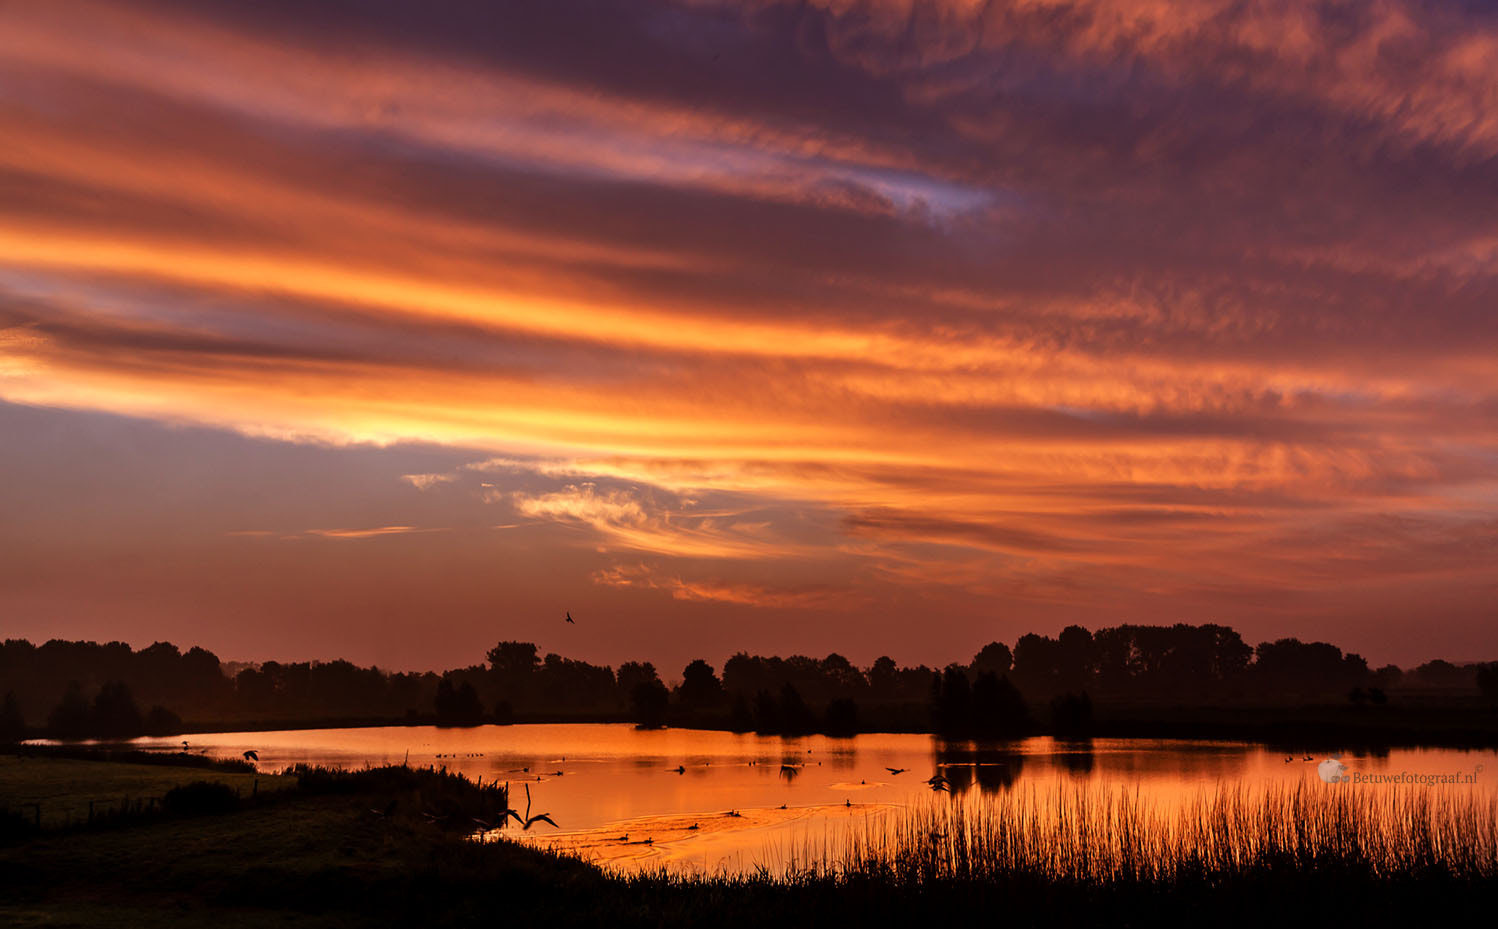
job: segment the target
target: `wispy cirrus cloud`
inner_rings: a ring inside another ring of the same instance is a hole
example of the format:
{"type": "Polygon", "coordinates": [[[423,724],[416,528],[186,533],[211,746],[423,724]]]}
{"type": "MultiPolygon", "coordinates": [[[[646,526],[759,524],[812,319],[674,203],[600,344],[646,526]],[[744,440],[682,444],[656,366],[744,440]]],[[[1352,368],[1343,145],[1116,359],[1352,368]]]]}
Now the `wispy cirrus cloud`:
{"type": "Polygon", "coordinates": [[[354,540],[417,533],[441,532],[446,530],[439,528],[420,528],[409,526],[394,525],[366,528],[350,528],[312,529],[306,530],[306,534],[323,538],[346,540],[354,540]]]}

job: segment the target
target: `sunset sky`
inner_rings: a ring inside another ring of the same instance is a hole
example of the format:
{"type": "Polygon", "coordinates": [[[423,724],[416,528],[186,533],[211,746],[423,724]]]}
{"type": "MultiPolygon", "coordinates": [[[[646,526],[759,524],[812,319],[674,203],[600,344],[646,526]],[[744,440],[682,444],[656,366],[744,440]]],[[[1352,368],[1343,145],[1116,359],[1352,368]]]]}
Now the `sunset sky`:
{"type": "Polygon", "coordinates": [[[1025,632],[1132,622],[1225,622],[1254,642],[1287,635],[1330,640],[1377,663],[1498,657],[1498,12],[1478,2],[1145,0],[524,2],[0,0],[0,636],[198,643],[231,660],[345,658],[403,669],[473,664],[501,637],[596,661],[651,658],[673,675],[686,660],[747,650],[945,663],[1025,632]]]}

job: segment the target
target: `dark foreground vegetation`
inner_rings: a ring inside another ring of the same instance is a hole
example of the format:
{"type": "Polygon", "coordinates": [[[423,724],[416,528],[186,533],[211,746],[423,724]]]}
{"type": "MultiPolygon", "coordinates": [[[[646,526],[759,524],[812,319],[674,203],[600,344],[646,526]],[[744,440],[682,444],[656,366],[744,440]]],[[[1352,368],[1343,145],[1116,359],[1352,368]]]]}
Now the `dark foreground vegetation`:
{"type": "Polygon", "coordinates": [[[28,736],[123,738],[210,729],[413,723],[455,726],[538,721],[632,721],[645,726],[692,726],[778,734],[931,731],[954,737],[1010,737],[1030,734],[1232,738],[1284,742],[1493,744],[1498,741],[1498,663],[1458,665],[1436,660],[1407,671],[1392,665],[1376,668],[1330,644],[1286,639],[1250,646],[1231,627],[1181,624],[1170,626],[1069,627],[1053,638],[1028,633],[1011,646],[993,641],[970,659],[941,668],[903,667],[887,656],[862,669],[840,655],[775,657],[735,654],[719,669],[695,659],[669,687],[650,662],[626,662],[616,669],[540,652],[531,642],[500,641],[481,664],[440,673],[392,673],[339,661],[224,666],[212,652],[160,643],[136,651],[123,643],[9,640],[0,645],[0,743],[28,736]]]}
{"type": "Polygon", "coordinates": [[[1469,811],[1446,817],[1425,808],[1410,822],[1434,824],[1403,842],[1385,827],[1370,846],[1358,831],[1371,825],[1357,810],[1303,803],[1301,826],[1247,805],[1206,808],[1199,829],[1184,842],[1125,832],[1142,824],[1123,815],[1111,821],[1071,808],[1063,836],[1040,820],[1004,839],[1002,807],[933,806],[912,816],[896,831],[876,834],[842,865],[736,878],[610,875],[581,862],[507,842],[473,843],[463,817],[484,818],[505,802],[497,789],[435,771],[389,768],[358,772],[300,771],[294,788],[250,799],[202,790],[201,804],[180,812],[12,837],[0,846],[0,925],[156,926],[600,926],[891,925],[956,920],[1024,926],[1316,923],[1392,925],[1484,920],[1498,903],[1491,835],[1469,811]],[[1263,839],[1256,850],[1211,844],[1212,836],[1263,839]],[[1076,837],[1100,844],[1097,858],[1078,857],[1076,837]],[[1432,853],[1455,842],[1457,854],[1432,853]]]}

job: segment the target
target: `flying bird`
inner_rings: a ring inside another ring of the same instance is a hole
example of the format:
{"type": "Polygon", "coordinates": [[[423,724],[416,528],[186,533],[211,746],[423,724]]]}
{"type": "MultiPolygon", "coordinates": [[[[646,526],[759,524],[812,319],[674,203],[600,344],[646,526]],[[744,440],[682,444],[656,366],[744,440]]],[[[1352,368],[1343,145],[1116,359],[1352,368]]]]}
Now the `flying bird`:
{"type": "Polygon", "coordinates": [[[248,761],[254,761],[258,762],[258,753],[254,750],[247,750],[243,752],[243,758],[248,761]]]}
{"type": "Polygon", "coordinates": [[[512,816],[522,825],[522,829],[527,831],[537,822],[546,822],[555,828],[559,828],[549,815],[544,813],[532,816],[530,812],[531,808],[531,793],[527,783],[525,790],[527,799],[526,814],[523,819],[512,810],[507,811],[508,815],[512,816]]]}
{"type": "Polygon", "coordinates": [[[574,620],[571,616],[569,610],[565,616],[565,622],[569,624],[575,624],[574,620]]]}
{"type": "Polygon", "coordinates": [[[886,767],[886,770],[892,775],[897,775],[903,773],[909,769],[901,768],[886,767]]]}

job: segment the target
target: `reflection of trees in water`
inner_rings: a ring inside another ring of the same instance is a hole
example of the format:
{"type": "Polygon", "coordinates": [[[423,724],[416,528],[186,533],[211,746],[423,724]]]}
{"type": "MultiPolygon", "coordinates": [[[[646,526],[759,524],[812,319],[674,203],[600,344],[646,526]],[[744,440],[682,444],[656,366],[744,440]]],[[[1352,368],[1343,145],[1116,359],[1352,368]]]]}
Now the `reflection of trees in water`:
{"type": "Polygon", "coordinates": [[[953,793],[961,793],[976,783],[981,792],[994,793],[1011,789],[1019,779],[1023,771],[1024,757],[1017,749],[1018,743],[1003,741],[953,741],[935,740],[933,754],[936,771],[945,777],[953,793]]]}
{"type": "Polygon", "coordinates": [[[1058,767],[1075,777],[1085,778],[1092,774],[1095,764],[1095,754],[1091,738],[1057,741],[1055,758],[1058,767]]]}

